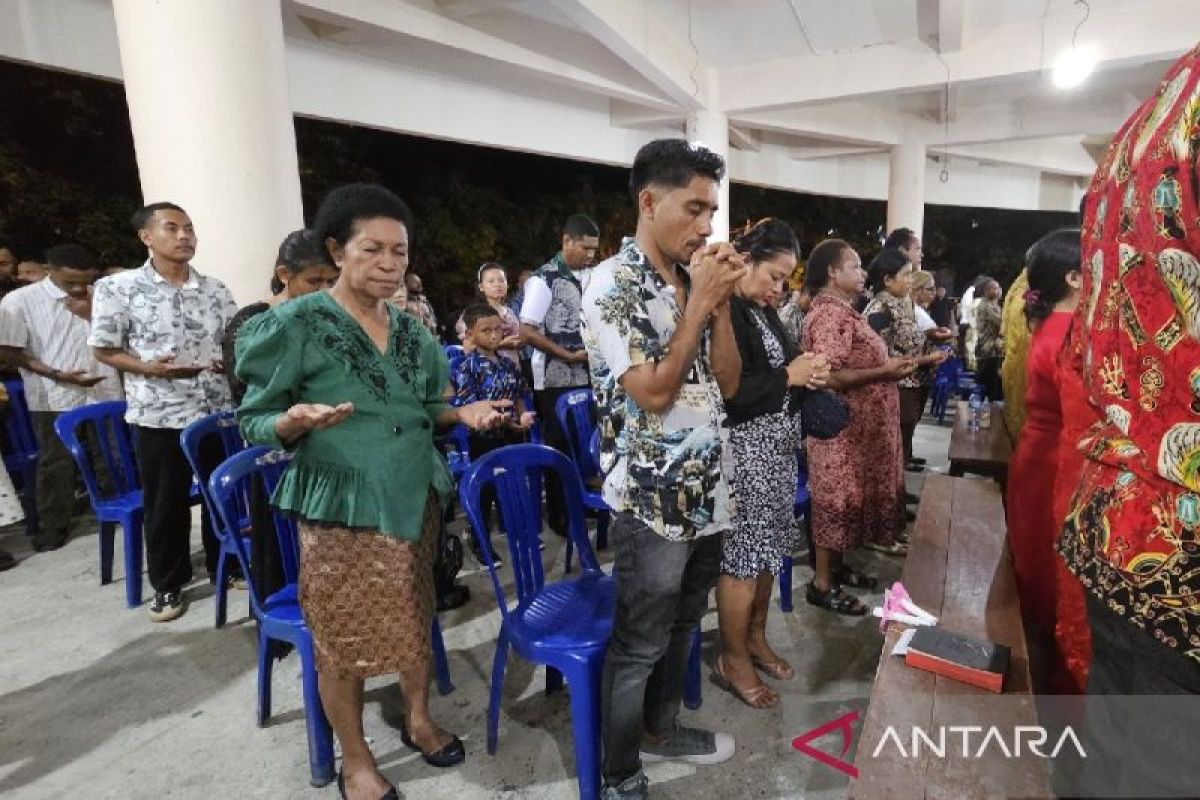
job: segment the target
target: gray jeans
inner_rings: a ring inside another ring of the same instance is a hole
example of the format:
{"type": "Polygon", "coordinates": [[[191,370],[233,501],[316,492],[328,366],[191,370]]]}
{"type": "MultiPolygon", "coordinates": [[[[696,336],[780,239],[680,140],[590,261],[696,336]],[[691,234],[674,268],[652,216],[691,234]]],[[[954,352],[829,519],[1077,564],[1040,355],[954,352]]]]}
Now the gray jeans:
{"type": "Polygon", "coordinates": [[[673,542],[660,537],[633,515],[625,512],[614,515],[609,534],[615,554],[613,573],[617,580],[617,601],[602,683],[603,778],[608,785],[616,785],[641,769],[639,749],[644,731],[659,734],[672,732],[681,703],[691,635],[707,607],[708,596],[718,577],[720,564],[720,536],[712,535],[689,542],[673,542]]]}

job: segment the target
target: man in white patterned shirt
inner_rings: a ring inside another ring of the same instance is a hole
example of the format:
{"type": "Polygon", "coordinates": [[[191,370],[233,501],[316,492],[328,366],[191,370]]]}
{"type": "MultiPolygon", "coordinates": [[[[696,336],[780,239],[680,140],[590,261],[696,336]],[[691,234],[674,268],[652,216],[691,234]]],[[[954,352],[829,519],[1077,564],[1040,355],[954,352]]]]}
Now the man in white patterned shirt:
{"type": "Polygon", "coordinates": [[[68,539],[74,501],[75,469],[71,456],[53,429],[59,413],[92,403],[120,399],[122,393],[115,369],[97,363],[88,344],[91,290],[99,272],[96,257],[80,245],[64,243],[47,251],[48,276],[39,282],[11,292],[0,301],[0,350],[5,362],[20,369],[39,449],[35,488],[38,528],[33,544],[37,551],[60,549],[68,539]]]}
{"type": "MultiPolygon", "coordinates": [[[[169,621],[183,614],[181,589],[192,579],[189,542],[191,525],[190,504],[191,472],[179,442],[182,429],[204,416],[232,408],[230,389],[223,371],[221,345],[225,328],[237,310],[232,294],[222,282],[197,272],[190,264],[197,244],[192,221],[182,209],[171,203],[153,203],[135,213],[132,225],[152,255],[141,268],[100,280],[96,285],[90,343],[98,360],[123,372],[128,405],[126,420],[135,428],[145,511],[144,524],[148,574],[156,595],[149,612],[153,621],[169,621]]],[[[219,549],[206,508],[202,508],[202,535],[210,581],[216,575],[219,549]]],[[[211,472],[221,460],[220,443],[212,440],[213,447],[201,453],[201,468],[211,472]]]]}

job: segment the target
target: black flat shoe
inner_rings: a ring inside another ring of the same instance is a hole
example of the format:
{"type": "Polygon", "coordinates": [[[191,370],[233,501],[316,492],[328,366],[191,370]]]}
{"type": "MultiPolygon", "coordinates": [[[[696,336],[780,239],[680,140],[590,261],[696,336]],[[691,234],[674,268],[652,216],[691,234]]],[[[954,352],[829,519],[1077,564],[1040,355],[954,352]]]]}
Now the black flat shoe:
{"type": "Polygon", "coordinates": [[[916,473],[920,473],[925,471],[925,466],[911,462],[906,465],[905,469],[910,472],[916,473]]]}
{"type": "Polygon", "coordinates": [[[910,458],[909,461],[911,464],[919,466],[925,466],[927,463],[927,459],[922,458],[913,456],[915,457],[910,458]]]}
{"type": "MultiPolygon", "coordinates": [[[[378,799],[380,800],[401,800],[397,789],[389,784],[389,790],[378,799]]],[[[347,800],[347,796],[345,792],[344,775],[340,769],[337,778],[337,785],[340,795],[343,800],[347,800]]]]}
{"type": "Polygon", "coordinates": [[[409,748],[421,752],[423,760],[430,765],[439,768],[446,768],[458,765],[465,760],[465,748],[459,737],[453,736],[452,741],[434,753],[425,753],[409,736],[407,729],[402,729],[401,734],[402,742],[409,748]]]}

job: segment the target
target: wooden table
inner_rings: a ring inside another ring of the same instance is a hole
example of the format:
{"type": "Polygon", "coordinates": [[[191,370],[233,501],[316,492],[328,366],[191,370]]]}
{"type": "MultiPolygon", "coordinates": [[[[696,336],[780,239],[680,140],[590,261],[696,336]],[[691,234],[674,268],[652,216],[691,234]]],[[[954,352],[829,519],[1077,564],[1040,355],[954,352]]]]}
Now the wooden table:
{"type": "Polygon", "coordinates": [[[1003,485],[1006,483],[1008,464],[1012,454],[1011,444],[1003,421],[1001,404],[993,404],[990,428],[973,431],[969,428],[970,414],[969,403],[959,400],[949,448],[950,475],[960,477],[968,473],[992,477],[1003,485]]]}
{"type": "MultiPolygon", "coordinates": [[[[919,757],[901,757],[893,747],[879,748],[890,726],[909,749],[914,725],[933,737],[942,726],[995,726],[1011,745],[1017,727],[1039,724],[1031,688],[1027,650],[1006,537],[1000,491],[994,483],[932,474],[927,476],[902,581],[916,603],[938,617],[943,628],[1010,646],[1011,658],[1003,694],[999,695],[907,666],[902,658],[890,653],[904,626],[890,624],[859,742],[855,764],[860,776],[850,784],[849,797],[859,800],[906,798],[954,799],[1008,797],[1050,797],[1048,762],[1024,752],[1022,758],[1005,758],[998,748],[989,748],[983,757],[962,757],[960,738],[949,737],[945,755],[937,758],[924,749],[919,757]]],[[[972,741],[976,747],[984,736],[978,733],[972,741]]]]}

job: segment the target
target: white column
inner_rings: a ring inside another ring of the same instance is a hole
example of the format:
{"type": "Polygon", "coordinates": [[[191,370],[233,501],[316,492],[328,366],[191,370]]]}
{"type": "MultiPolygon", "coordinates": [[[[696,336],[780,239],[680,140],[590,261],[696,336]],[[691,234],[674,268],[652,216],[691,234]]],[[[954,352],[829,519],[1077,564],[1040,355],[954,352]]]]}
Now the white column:
{"type": "Polygon", "coordinates": [[[907,141],[893,147],[890,154],[890,169],[887,214],[887,232],[900,227],[908,227],[922,237],[924,214],[926,167],[926,147],[922,142],[907,141]]]}
{"type": "Polygon", "coordinates": [[[186,209],[196,227],[198,243],[195,267],[224,281],[241,304],[265,295],[282,236],[304,225],[293,120],[289,101],[280,0],[113,0],[124,81],[144,202],[171,201],[186,209]]]}
{"type": "Polygon", "coordinates": [[[690,142],[702,144],[726,160],[726,176],[719,189],[719,208],[713,219],[713,234],[709,240],[713,242],[728,241],[729,231],[729,186],[731,178],[728,166],[729,145],[728,130],[728,116],[723,112],[704,109],[692,112],[689,116],[687,124],[687,138],[690,142]]]}

